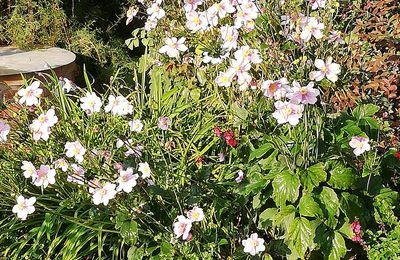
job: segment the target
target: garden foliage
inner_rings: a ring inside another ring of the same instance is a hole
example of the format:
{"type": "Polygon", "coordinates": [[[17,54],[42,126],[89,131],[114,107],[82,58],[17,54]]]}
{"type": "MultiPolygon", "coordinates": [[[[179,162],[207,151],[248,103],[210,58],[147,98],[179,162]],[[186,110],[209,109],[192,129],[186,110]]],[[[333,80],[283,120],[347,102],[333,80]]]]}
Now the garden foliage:
{"type": "Polygon", "coordinates": [[[19,103],[20,110],[5,110],[0,123],[0,251],[4,257],[15,259],[187,259],[347,259],[351,258],[398,259],[400,255],[399,206],[398,184],[400,165],[398,138],[399,115],[398,98],[398,50],[394,43],[400,39],[394,27],[370,34],[379,13],[385,11],[382,19],[396,24],[398,15],[394,1],[344,2],[319,0],[307,1],[258,1],[254,0],[188,1],[137,1],[127,8],[127,25],[134,17],[146,20],[145,26],[136,29],[125,43],[129,49],[144,48],[144,53],[132,70],[133,85],[125,81],[126,76],[117,71],[101,92],[93,86],[85,70],[85,86],[78,86],[68,80],[48,75],[48,81],[29,80],[16,95],[13,103],[19,103]],[[52,94],[45,98],[43,89],[52,94]],[[381,49],[382,41],[389,45],[381,49]],[[379,56],[383,62],[376,65],[379,56]]]}

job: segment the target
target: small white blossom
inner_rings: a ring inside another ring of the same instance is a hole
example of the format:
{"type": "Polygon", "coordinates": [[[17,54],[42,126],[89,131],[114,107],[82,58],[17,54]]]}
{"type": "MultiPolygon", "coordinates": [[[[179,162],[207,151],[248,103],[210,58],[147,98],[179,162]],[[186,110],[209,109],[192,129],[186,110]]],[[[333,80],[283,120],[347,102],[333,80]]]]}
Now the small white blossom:
{"type": "Polygon", "coordinates": [[[183,240],[186,240],[191,237],[190,233],[192,225],[192,221],[191,221],[184,216],[182,215],[181,215],[177,217],[177,221],[173,224],[173,229],[174,233],[176,236],[176,238],[182,237],[183,240]]]}
{"type": "Polygon", "coordinates": [[[102,102],[100,98],[94,93],[87,92],[85,97],[81,97],[80,99],[81,103],[80,107],[88,114],[86,115],[91,115],[95,112],[100,112],[101,106],[102,106],[102,102]]]}
{"type": "Polygon", "coordinates": [[[36,201],[36,197],[32,197],[28,199],[25,199],[22,195],[17,198],[17,204],[13,207],[12,212],[17,214],[17,217],[21,219],[22,220],[26,220],[28,215],[33,213],[35,211],[35,207],[32,205],[34,205],[36,201]]]}
{"type": "Polygon", "coordinates": [[[152,173],[148,163],[146,162],[142,163],[139,163],[139,166],[138,171],[142,173],[142,178],[145,179],[151,176],[151,172],[152,173]]]}
{"type": "Polygon", "coordinates": [[[117,191],[122,191],[122,190],[127,193],[131,192],[133,188],[134,187],[135,187],[137,183],[137,178],[138,180],[139,176],[138,174],[133,174],[133,169],[131,168],[127,168],[126,170],[122,170],[120,171],[120,175],[118,179],[118,186],[117,191]]]}
{"type": "Polygon", "coordinates": [[[309,75],[311,80],[321,81],[324,77],[333,82],[336,82],[338,79],[338,74],[340,74],[341,70],[340,65],[332,62],[332,57],[328,57],[324,63],[324,61],[320,59],[316,59],[315,62],[315,66],[320,70],[318,71],[311,71],[309,75]]]}
{"type": "Polygon", "coordinates": [[[188,48],[184,45],[185,39],[186,38],[182,37],[179,40],[175,37],[171,37],[173,38],[166,38],[164,41],[166,45],[165,45],[159,49],[159,52],[163,54],[164,53],[166,53],[169,57],[174,58],[178,57],[179,56],[179,52],[185,52],[188,48]]]}
{"type": "Polygon", "coordinates": [[[133,132],[138,132],[138,133],[142,131],[143,127],[143,122],[142,124],[141,120],[137,119],[138,120],[133,120],[128,122],[129,128],[130,126],[130,131],[133,132]]]}
{"type": "Polygon", "coordinates": [[[193,209],[188,211],[187,214],[188,219],[193,222],[199,222],[203,220],[204,218],[204,214],[203,209],[198,207],[194,207],[193,209]]]}
{"type": "Polygon", "coordinates": [[[55,177],[56,173],[54,169],[52,169],[47,165],[41,165],[39,169],[36,171],[36,175],[34,179],[34,185],[37,186],[43,186],[43,188],[47,188],[49,184],[54,184],[55,182],[55,177]]]}
{"type": "Polygon", "coordinates": [[[115,189],[116,187],[116,185],[109,182],[106,182],[102,187],[95,190],[93,194],[93,203],[96,205],[103,204],[106,206],[107,206],[110,200],[114,198],[117,192],[115,189]]]}
{"type": "Polygon", "coordinates": [[[257,253],[262,252],[265,250],[264,239],[260,238],[258,238],[258,234],[254,233],[250,235],[251,236],[247,239],[242,241],[242,245],[244,246],[244,251],[245,253],[249,253],[253,256],[255,256],[257,253]]]}
{"type": "Polygon", "coordinates": [[[74,157],[77,162],[79,163],[83,162],[84,158],[83,157],[86,152],[86,150],[79,141],[74,141],[76,142],[68,142],[65,144],[66,154],[67,157],[70,158],[74,157]]]}
{"type": "Polygon", "coordinates": [[[25,178],[32,178],[34,179],[37,174],[36,173],[36,169],[32,163],[28,161],[23,161],[22,164],[21,168],[24,172],[23,173],[25,178]]]}
{"type": "Polygon", "coordinates": [[[7,137],[9,133],[11,128],[10,127],[7,123],[0,121],[0,143],[5,143],[7,141],[7,137]]]}
{"type": "Polygon", "coordinates": [[[350,147],[354,149],[353,152],[357,157],[365,152],[370,150],[370,148],[369,139],[364,137],[358,136],[354,136],[349,143],[350,147]]]}
{"type": "Polygon", "coordinates": [[[42,93],[43,93],[43,89],[39,88],[41,83],[40,81],[34,81],[33,83],[25,88],[19,90],[17,94],[21,97],[19,100],[20,105],[25,103],[28,106],[39,105],[39,99],[42,93]]]}

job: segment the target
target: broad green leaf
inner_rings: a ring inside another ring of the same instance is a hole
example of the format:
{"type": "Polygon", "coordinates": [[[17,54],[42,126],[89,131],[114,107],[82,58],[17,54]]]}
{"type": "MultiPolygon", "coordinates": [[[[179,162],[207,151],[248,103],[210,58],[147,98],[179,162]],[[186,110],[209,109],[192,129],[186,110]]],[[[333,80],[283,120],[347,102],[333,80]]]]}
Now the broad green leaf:
{"type": "Polygon", "coordinates": [[[363,209],[363,203],[361,202],[359,197],[353,194],[351,194],[347,192],[343,192],[341,195],[340,202],[340,208],[349,220],[350,221],[354,220],[357,216],[359,218],[362,213],[364,212],[363,209]]]}
{"type": "Polygon", "coordinates": [[[300,176],[301,182],[304,187],[305,191],[311,192],[315,186],[316,188],[320,183],[321,182],[326,181],[327,175],[327,174],[324,169],[324,165],[323,163],[319,163],[307,168],[306,170],[301,172],[300,176]]]}
{"type": "Polygon", "coordinates": [[[358,119],[365,117],[369,117],[372,116],[380,110],[380,107],[376,105],[372,104],[361,104],[352,111],[352,115],[358,119]]]}
{"type": "Polygon", "coordinates": [[[337,231],[334,231],[327,234],[326,239],[326,243],[325,250],[327,254],[329,260],[338,260],[345,256],[347,250],[346,249],[345,241],[342,235],[337,231]]]}
{"type": "Polygon", "coordinates": [[[249,161],[253,160],[255,158],[259,158],[261,157],[270,150],[274,148],[274,147],[271,143],[267,143],[265,144],[264,144],[260,147],[256,149],[251,152],[249,157],[249,161]]]}
{"type": "Polygon", "coordinates": [[[355,174],[353,169],[345,166],[341,164],[336,164],[334,168],[330,171],[330,178],[328,182],[328,184],[334,188],[339,189],[349,189],[354,187],[358,180],[358,176],[355,174]]]}
{"type": "Polygon", "coordinates": [[[310,223],[306,218],[302,217],[299,217],[294,219],[294,221],[290,224],[288,233],[287,240],[293,243],[294,247],[299,255],[299,256],[303,258],[308,248],[312,247],[313,244],[314,232],[310,223]]]}
{"type": "Polygon", "coordinates": [[[276,216],[278,212],[278,209],[276,208],[267,208],[259,215],[258,224],[258,228],[261,229],[269,227],[271,227],[274,219],[276,216]]]}
{"type": "Polygon", "coordinates": [[[354,236],[353,229],[351,227],[351,223],[347,222],[345,222],[339,230],[339,232],[349,239],[350,239],[354,236]]]}
{"type": "Polygon", "coordinates": [[[318,203],[313,199],[311,195],[305,195],[301,197],[299,205],[299,211],[300,215],[310,217],[321,217],[323,214],[321,209],[318,203]]]}
{"type": "Polygon", "coordinates": [[[339,213],[339,200],[334,190],[328,187],[323,187],[322,191],[321,192],[318,197],[318,198],[321,203],[321,207],[327,219],[327,225],[332,228],[335,228],[337,224],[337,220],[336,217],[339,213]]]}
{"type": "Polygon", "coordinates": [[[136,243],[138,235],[138,226],[136,222],[134,221],[128,221],[123,223],[120,229],[120,233],[122,237],[125,241],[127,243],[133,245],[136,243]]]}
{"type": "Polygon", "coordinates": [[[238,122],[236,123],[241,123],[241,122],[246,120],[248,117],[249,113],[245,108],[241,107],[236,103],[233,103],[231,108],[233,113],[236,117],[238,122]]]}
{"type": "Polygon", "coordinates": [[[265,176],[260,173],[256,172],[252,172],[254,173],[249,173],[248,177],[246,178],[248,182],[242,182],[241,186],[239,188],[239,193],[245,196],[249,195],[251,193],[255,193],[259,192],[269,184],[270,182],[265,176]]]}
{"type": "Polygon", "coordinates": [[[289,229],[289,226],[292,222],[295,216],[295,212],[296,212],[295,208],[293,205],[289,205],[281,208],[279,212],[276,215],[273,220],[273,226],[277,226],[281,225],[282,226],[287,230],[289,229]]]}
{"type": "Polygon", "coordinates": [[[258,162],[263,170],[268,170],[272,169],[273,165],[273,164],[277,162],[276,159],[277,154],[278,156],[278,150],[274,150],[267,158],[263,159],[258,162]]]}
{"type": "Polygon", "coordinates": [[[293,172],[289,170],[283,171],[275,177],[272,183],[273,187],[273,192],[272,196],[277,206],[284,206],[287,200],[292,203],[296,201],[299,195],[300,182],[297,176],[293,172]]]}

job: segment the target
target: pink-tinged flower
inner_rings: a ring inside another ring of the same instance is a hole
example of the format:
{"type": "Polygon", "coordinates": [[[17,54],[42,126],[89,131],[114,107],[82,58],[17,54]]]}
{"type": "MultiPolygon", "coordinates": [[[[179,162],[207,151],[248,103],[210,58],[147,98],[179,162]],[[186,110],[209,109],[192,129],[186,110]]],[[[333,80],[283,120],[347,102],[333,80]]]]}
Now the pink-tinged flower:
{"type": "Polygon", "coordinates": [[[308,42],[311,38],[313,35],[315,39],[320,39],[324,36],[323,35],[322,31],[325,27],[323,23],[319,23],[317,19],[313,17],[309,17],[308,20],[307,25],[303,27],[303,29],[300,35],[300,37],[304,42],[308,42]]]}
{"type": "Polygon", "coordinates": [[[243,63],[249,63],[258,64],[262,62],[262,60],[257,49],[250,49],[250,47],[246,45],[241,47],[234,53],[234,55],[235,59],[243,63]]]}
{"type": "Polygon", "coordinates": [[[38,141],[41,139],[45,141],[47,141],[48,140],[51,133],[50,128],[43,127],[35,131],[32,127],[34,126],[30,125],[30,129],[32,132],[32,136],[33,140],[38,141]]]}
{"type": "Polygon", "coordinates": [[[204,31],[208,26],[208,21],[206,16],[204,12],[200,12],[192,11],[188,13],[186,13],[187,22],[186,23],[186,27],[193,33],[197,32],[198,31],[204,31]]]}
{"type": "Polygon", "coordinates": [[[244,172],[241,170],[239,170],[238,173],[238,175],[235,179],[236,182],[239,183],[243,180],[244,176],[244,172]]]}
{"type": "Polygon", "coordinates": [[[143,122],[142,124],[141,120],[137,119],[138,120],[133,120],[128,122],[129,127],[131,132],[135,132],[140,133],[142,131],[143,127],[143,122]]]}
{"type": "Polygon", "coordinates": [[[24,172],[23,173],[25,178],[30,178],[34,179],[37,174],[36,171],[36,169],[32,163],[28,161],[23,161],[22,164],[21,168],[24,172]]]}
{"type": "Polygon", "coordinates": [[[232,85],[233,75],[231,73],[227,72],[219,72],[219,74],[215,80],[218,86],[226,87],[230,87],[231,83],[232,85]]]}
{"type": "Polygon", "coordinates": [[[333,30],[332,32],[331,30],[331,33],[328,38],[328,42],[332,43],[345,44],[345,42],[342,37],[342,35],[340,31],[333,30]]]}
{"type": "Polygon", "coordinates": [[[122,191],[122,190],[127,193],[130,193],[132,190],[137,184],[137,180],[139,177],[139,175],[137,174],[133,174],[133,169],[131,168],[127,168],[126,170],[122,170],[120,171],[120,175],[118,179],[118,186],[117,191],[122,191]]]}
{"type": "Polygon", "coordinates": [[[205,11],[208,22],[209,28],[216,27],[218,25],[219,21],[218,11],[215,9],[211,7],[205,11]]]}
{"type": "Polygon", "coordinates": [[[354,149],[353,152],[356,156],[358,156],[365,152],[370,150],[369,140],[370,139],[359,136],[354,136],[349,143],[350,147],[354,149]]]}
{"type": "Polygon", "coordinates": [[[253,1],[246,0],[244,1],[240,1],[240,5],[236,8],[237,10],[236,16],[235,19],[235,28],[239,28],[244,25],[250,21],[254,21],[258,16],[259,11],[258,10],[257,6],[255,5],[253,1]]]}
{"type": "Polygon", "coordinates": [[[162,130],[168,130],[170,125],[170,119],[167,117],[159,117],[158,122],[158,127],[162,130]]]}
{"type": "Polygon", "coordinates": [[[0,121],[0,143],[5,143],[7,141],[7,137],[9,133],[11,128],[10,127],[7,123],[0,121]]]}
{"type": "Polygon", "coordinates": [[[128,10],[126,14],[127,19],[126,21],[126,25],[127,25],[132,22],[133,18],[137,15],[138,11],[138,8],[134,6],[131,6],[128,10]]]}
{"type": "Polygon", "coordinates": [[[33,133],[33,138],[36,142],[37,141],[41,139],[46,140],[48,140],[50,133],[51,133],[50,128],[54,126],[58,121],[58,117],[55,115],[55,111],[54,109],[50,109],[45,113],[47,114],[40,114],[38,118],[33,121],[29,128],[30,128],[33,133]]]}
{"type": "Polygon", "coordinates": [[[251,69],[251,64],[244,61],[239,60],[231,59],[230,69],[229,67],[228,72],[233,77],[235,77],[238,84],[241,85],[245,85],[243,84],[249,85],[252,80],[252,79],[251,75],[247,72],[251,69]]]}
{"type": "Polygon", "coordinates": [[[279,80],[274,80],[276,81],[268,80],[263,82],[261,86],[261,90],[264,92],[264,96],[271,98],[273,97],[275,100],[279,100],[285,97],[287,93],[288,93],[290,89],[288,80],[286,78],[282,78],[279,80]]]}
{"type": "Polygon", "coordinates": [[[174,58],[178,57],[179,56],[179,52],[184,52],[188,49],[185,45],[184,43],[185,41],[185,37],[181,37],[179,40],[175,37],[171,37],[173,38],[165,38],[164,41],[166,45],[165,45],[159,49],[159,52],[163,54],[164,53],[166,53],[169,57],[174,58]]]}
{"type": "Polygon", "coordinates": [[[222,48],[228,51],[232,49],[236,49],[237,47],[237,40],[239,36],[239,34],[238,30],[233,27],[229,26],[224,26],[220,28],[220,33],[223,43],[222,48]]]}
{"type": "Polygon", "coordinates": [[[192,222],[199,222],[203,220],[204,218],[204,214],[203,209],[198,207],[194,207],[193,209],[188,211],[187,214],[188,219],[192,222]]]}
{"type": "Polygon", "coordinates": [[[60,158],[62,159],[59,159],[54,162],[54,166],[56,169],[60,169],[64,172],[67,172],[69,166],[68,162],[64,159],[60,158]]]}
{"type": "Polygon", "coordinates": [[[257,253],[262,252],[265,250],[264,239],[258,237],[258,234],[254,233],[250,235],[251,236],[247,239],[242,241],[242,245],[244,246],[244,252],[246,253],[250,253],[250,255],[255,256],[257,253]]]}
{"type": "Polygon", "coordinates": [[[315,62],[315,66],[320,70],[318,71],[311,71],[309,75],[311,80],[321,81],[324,77],[333,82],[335,82],[339,79],[337,75],[341,73],[341,68],[339,64],[335,63],[332,62],[332,57],[328,57],[325,63],[322,59],[316,59],[315,62]]]}
{"type": "Polygon", "coordinates": [[[221,153],[218,154],[218,161],[220,162],[224,162],[225,160],[225,154],[221,152],[221,153]]]}
{"type": "Polygon", "coordinates": [[[142,173],[141,179],[145,179],[150,177],[152,172],[148,163],[146,162],[142,163],[139,163],[139,166],[138,171],[142,173]]]}
{"type": "Polygon", "coordinates": [[[109,103],[105,106],[104,110],[106,113],[110,112],[114,115],[118,115],[122,116],[125,115],[132,114],[133,110],[133,106],[130,103],[125,97],[121,96],[119,96],[115,97],[114,95],[110,95],[108,98],[109,103]]]}
{"type": "Polygon", "coordinates": [[[152,19],[156,19],[158,20],[164,17],[165,16],[165,12],[160,6],[158,3],[154,3],[145,11],[147,11],[147,15],[148,13],[152,19]]]}
{"type": "Polygon", "coordinates": [[[85,157],[83,157],[86,152],[86,150],[79,141],[74,141],[76,142],[68,142],[65,144],[66,154],[67,157],[70,158],[74,157],[77,162],[79,163],[83,162],[84,158],[85,157]]]}
{"type": "Polygon", "coordinates": [[[100,112],[101,106],[102,106],[102,102],[100,98],[93,92],[94,93],[87,92],[85,97],[81,97],[80,99],[81,103],[80,107],[85,111],[87,115],[91,115],[95,112],[100,112]]]}
{"type": "Polygon", "coordinates": [[[184,3],[184,8],[185,12],[188,12],[186,13],[193,11],[195,11],[199,5],[200,5],[204,2],[201,0],[185,0],[184,3]]]}
{"type": "Polygon", "coordinates": [[[28,199],[25,199],[21,194],[17,199],[17,204],[13,207],[12,212],[17,214],[17,217],[21,219],[22,220],[26,220],[28,215],[33,213],[35,211],[35,207],[32,205],[34,205],[36,201],[36,197],[32,197],[28,199]]]}
{"type": "Polygon", "coordinates": [[[271,115],[276,119],[277,119],[278,124],[283,124],[288,122],[290,125],[294,126],[298,124],[299,123],[299,119],[302,117],[302,113],[304,108],[302,104],[295,104],[290,102],[286,102],[278,101],[274,103],[277,110],[271,115]]]}
{"type": "Polygon", "coordinates": [[[102,184],[100,180],[96,178],[95,178],[88,182],[89,186],[89,193],[93,195],[95,192],[101,189],[103,185],[102,184]]]}
{"type": "Polygon", "coordinates": [[[114,198],[117,192],[116,189],[116,185],[109,182],[107,182],[99,188],[94,191],[93,198],[93,203],[96,205],[102,204],[106,206],[107,206],[110,200],[114,198]]]}
{"type": "Polygon", "coordinates": [[[356,234],[352,237],[352,241],[356,242],[360,242],[361,240],[361,235],[360,234],[356,234]]]}
{"type": "Polygon", "coordinates": [[[182,237],[183,240],[188,240],[188,239],[190,236],[190,232],[192,225],[192,221],[191,221],[184,216],[182,215],[181,215],[177,217],[177,223],[176,221],[173,225],[174,234],[176,235],[176,238],[182,237]]]}
{"type": "Polygon", "coordinates": [[[231,14],[235,12],[236,10],[234,6],[230,0],[222,0],[222,1],[218,3],[214,3],[210,8],[211,9],[218,14],[218,15],[221,19],[225,17],[226,17],[227,14],[231,14]]]}
{"type": "Polygon", "coordinates": [[[293,81],[293,86],[290,93],[286,96],[290,99],[291,102],[299,104],[299,103],[306,104],[314,104],[317,102],[317,98],[319,95],[319,90],[314,88],[314,83],[310,82],[307,86],[303,87],[296,81],[293,81]]]}
{"type": "Polygon", "coordinates": [[[319,8],[325,8],[326,4],[326,0],[309,0],[310,4],[312,4],[312,10],[315,10],[319,8]]]}
{"type": "Polygon", "coordinates": [[[80,185],[83,185],[84,183],[85,177],[84,179],[85,170],[80,166],[76,164],[71,164],[72,174],[70,174],[67,176],[67,180],[68,182],[72,182],[76,183],[80,185]]]}
{"type": "Polygon", "coordinates": [[[221,129],[219,128],[221,127],[215,127],[214,132],[216,136],[216,137],[220,137],[222,133],[221,129]]]}
{"type": "Polygon", "coordinates": [[[354,233],[359,234],[361,231],[361,225],[359,221],[357,220],[356,220],[352,222],[351,227],[354,233]]]}
{"type": "Polygon", "coordinates": [[[34,178],[34,185],[37,186],[43,186],[43,188],[49,187],[47,186],[50,184],[54,184],[55,182],[55,177],[56,173],[54,169],[52,169],[47,165],[41,165],[39,169],[36,172],[36,174],[34,178]]]}
{"type": "Polygon", "coordinates": [[[145,23],[144,27],[146,31],[150,31],[156,28],[158,21],[157,19],[150,17],[149,16],[145,23]]]}
{"type": "Polygon", "coordinates": [[[19,100],[20,105],[25,103],[28,106],[39,105],[39,99],[41,95],[43,92],[43,90],[39,88],[41,83],[40,81],[34,81],[33,83],[25,88],[19,90],[17,94],[21,97],[19,100]]]}

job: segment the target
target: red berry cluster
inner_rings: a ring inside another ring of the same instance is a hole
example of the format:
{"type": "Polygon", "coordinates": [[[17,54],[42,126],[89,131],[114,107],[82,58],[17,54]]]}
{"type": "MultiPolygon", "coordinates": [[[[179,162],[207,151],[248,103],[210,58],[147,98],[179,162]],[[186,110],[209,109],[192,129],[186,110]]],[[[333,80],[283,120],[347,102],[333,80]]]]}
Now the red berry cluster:
{"type": "Polygon", "coordinates": [[[352,241],[359,242],[361,241],[361,226],[359,221],[357,220],[356,220],[352,222],[351,227],[353,231],[355,234],[353,238],[352,237],[352,241]]]}
{"type": "Polygon", "coordinates": [[[232,130],[228,130],[224,132],[222,132],[221,128],[217,127],[214,130],[214,132],[217,137],[221,137],[222,133],[227,144],[231,147],[236,147],[237,145],[237,141],[234,136],[234,132],[232,130]]]}
{"type": "Polygon", "coordinates": [[[398,152],[394,153],[394,157],[400,160],[400,151],[396,151],[398,152]]]}

